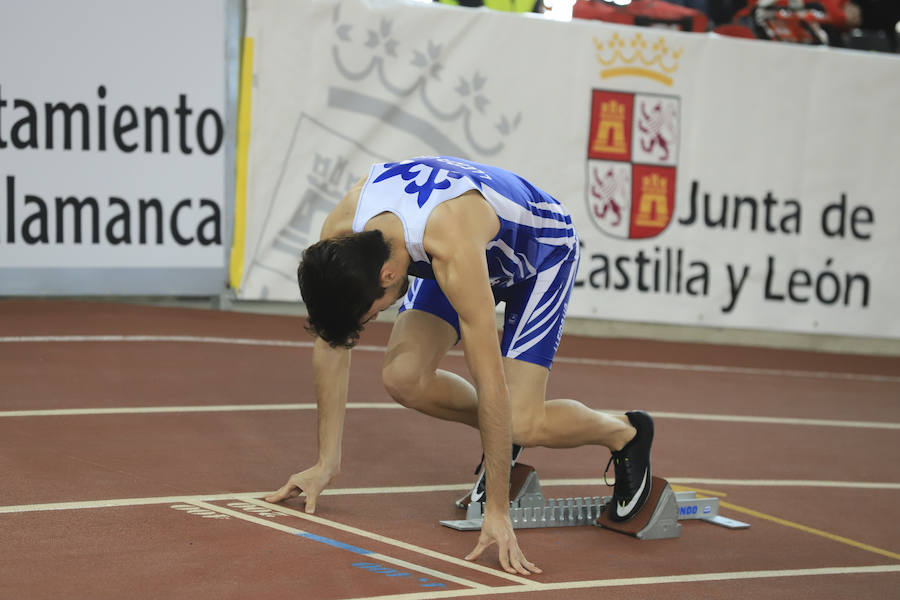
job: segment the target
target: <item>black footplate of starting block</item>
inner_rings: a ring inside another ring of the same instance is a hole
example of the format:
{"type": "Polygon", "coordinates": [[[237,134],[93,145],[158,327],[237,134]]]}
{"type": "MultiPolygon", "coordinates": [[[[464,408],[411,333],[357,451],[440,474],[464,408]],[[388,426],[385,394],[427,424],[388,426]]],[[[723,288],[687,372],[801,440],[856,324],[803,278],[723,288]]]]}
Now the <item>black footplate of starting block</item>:
{"type": "MultiPolygon", "coordinates": [[[[679,520],[698,519],[733,529],[749,527],[749,524],[718,516],[718,498],[698,498],[695,492],[674,492],[665,479],[653,477],[650,494],[643,508],[627,522],[617,522],[610,519],[606,509],[611,503],[611,496],[598,497],[561,498],[545,500],[536,471],[532,466],[518,462],[513,468],[511,475],[510,504],[510,518],[515,529],[595,525],[642,539],[666,539],[679,537],[681,528],[679,520]]],[[[457,502],[457,506],[466,508],[466,519],[439,521],[442,525],[458,530],[467,531],[480,530],[483,518],[483,502],[468,502],[466,497],[457,502]]]]}

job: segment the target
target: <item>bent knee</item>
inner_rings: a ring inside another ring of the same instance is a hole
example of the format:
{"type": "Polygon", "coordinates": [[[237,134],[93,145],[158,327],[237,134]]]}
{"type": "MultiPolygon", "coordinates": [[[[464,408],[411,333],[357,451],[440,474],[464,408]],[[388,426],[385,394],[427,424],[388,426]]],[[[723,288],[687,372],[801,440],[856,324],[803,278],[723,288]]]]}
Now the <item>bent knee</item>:
{"type": "Polygon", "coordinates": [[[392,399],[402,405],[411,408],[415,408],[422,396],[424,387],[422,375],[419,370],[400,365],[394,361],[385,365],[382,370],[382,381],[385,389],[392,399]]]}
{"type": "Polygon", "coordinates": [[[540,434],[543,421],[543,413],[536,411],[516,411],[512,416],[512,438],[514,444],[525,446],[529,446],[540,445],[540,434]]]}

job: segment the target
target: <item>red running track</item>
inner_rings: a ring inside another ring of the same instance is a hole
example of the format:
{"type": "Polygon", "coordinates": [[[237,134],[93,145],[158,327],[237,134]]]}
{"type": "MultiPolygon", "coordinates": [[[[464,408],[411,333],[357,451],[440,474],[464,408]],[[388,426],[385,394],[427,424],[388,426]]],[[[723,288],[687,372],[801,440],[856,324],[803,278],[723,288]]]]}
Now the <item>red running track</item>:
{"type": "MultiPolygon", "coordinates": [[[[494,552],[473,564],[460,559],[474,546],[477,535],[439,527],[439,519],[463,518],[452,502],[469,486],[480,451],[477,432],[397,407],[382,390],[379,372],[388,325],[373,324],[354,353],[342,472],[311,517],[302,512],[302,498],[277,507],[259,500],[293,472],[312,464],[316,455],[315,409],[310,380],[310,341],[299,318],[89,302],[0,300],[0,598],[282,598],[292,594],[315,599],[484,597],[489,598],[891,598],[900,588],[900,359],[710,345],[565,337],[551,379],[552,396],[577,398],[597,409],[645,408],[657,416],[654,471],[676,485],[720,496],[722,514],[751,523],[749,530],[731,531],[688,520],[677,540],[642,541],[591,527],[519,531],[520,545],[545,574],[525,578],[501,572],[494,552]]],[[[603,449],[547,450],[527,449],[523,460],[536,466],[548,497],[606,495],[601,473],[609,454],[603,449]]],[[[463,372],[464,361],[457,352],[446,359],[445,367],[463,372]]]]}

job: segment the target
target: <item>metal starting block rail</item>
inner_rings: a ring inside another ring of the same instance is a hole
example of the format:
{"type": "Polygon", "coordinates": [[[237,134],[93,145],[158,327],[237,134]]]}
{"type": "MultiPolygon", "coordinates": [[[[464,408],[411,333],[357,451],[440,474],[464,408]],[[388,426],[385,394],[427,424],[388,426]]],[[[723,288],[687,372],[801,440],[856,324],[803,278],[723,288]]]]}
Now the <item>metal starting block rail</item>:
{"type": "MultiPolygon", "coordinates": [[[[544,499],[537,473],[532,466],[519,463],[514,466],[511,481],[510,517],[514,529],[583,526],[598,526],[610,529],[642,539],[664,539],[680,537],[681,526],[677,521],[691,519],[701,520],[732,529],[748,528],[749,524],[718,515],[719,498],[698,497],[694,491],[674,492],[664,479],[653,477],[651,493],[644,507],[629,521],[622,523],[612,521],[605,512],[612,500],[611,496],[544,499]]],[[[439,521],[443,526],[462,531],[480,530],[483,518],[484,502],[466,502],[462,500],[456,504],[466,509],[466,519],[439,521]]]]}

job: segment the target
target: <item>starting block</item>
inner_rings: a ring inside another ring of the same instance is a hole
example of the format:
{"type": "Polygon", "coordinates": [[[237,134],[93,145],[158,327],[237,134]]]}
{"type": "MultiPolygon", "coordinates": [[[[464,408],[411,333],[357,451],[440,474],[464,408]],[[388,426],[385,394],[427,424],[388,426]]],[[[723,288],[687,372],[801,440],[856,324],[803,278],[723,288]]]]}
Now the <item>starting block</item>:
{"type": "MultiPolygon", "coordinates": [[[[718,498],[697,497],[694,491],[674,492],[665,479],[653,477],[650,494],[643,508],[627,522],[615,522],[610,519],[606,510],[612,500],[611,496],[545,499],[534,467],[518,462],[511,471],[510,502],[510,518],[515,529],[579,526],[598,526],[643,539],[666,539],[680,537],[680,520],[697,519],[732,529],[748,528],[750,524],[718,516],[718,498]]],[[[483,518],[483,502],[467,502],[465,498],[457,502],[457,506],[466,510],[466,519],[440,521],[441,525],[461,531],[480,530],[483,518]]]]}

